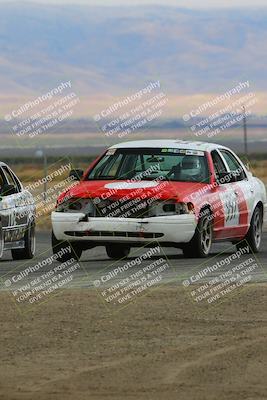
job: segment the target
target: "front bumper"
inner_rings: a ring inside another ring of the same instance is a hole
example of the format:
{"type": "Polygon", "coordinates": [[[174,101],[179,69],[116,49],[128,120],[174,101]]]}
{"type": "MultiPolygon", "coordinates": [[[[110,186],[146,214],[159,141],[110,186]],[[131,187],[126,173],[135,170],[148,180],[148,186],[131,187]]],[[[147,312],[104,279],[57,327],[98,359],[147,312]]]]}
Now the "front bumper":
{"type": "Polygon", "coordinates": [[[54,235],[58,240],[79,241],[89,241],[103,243],[103,245],[108,242],[143,243],[149,243],[153,241],[173,243],[188,243],[192,238],[196,229],[197,223],[194,215],[190,214],[135,219],[133,218],[111,218],[89,217],[87,222],[81,221],[86,216],[82,213],[70,213],[52,212],[51,218],[54,235]]]}

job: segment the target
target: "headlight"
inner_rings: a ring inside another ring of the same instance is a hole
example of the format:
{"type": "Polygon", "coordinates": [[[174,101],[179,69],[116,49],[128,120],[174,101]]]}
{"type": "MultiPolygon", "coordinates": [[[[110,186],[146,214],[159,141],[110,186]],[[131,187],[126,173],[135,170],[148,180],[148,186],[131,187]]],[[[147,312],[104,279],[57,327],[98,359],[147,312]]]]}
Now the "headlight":
{"type": "Polygon", "coordinates": [[[94,206],[91,200],[91,199],[70,198],[69,198],[65,200],[64,200],[60,203],[56,205],[56,207],[55,211],[58,212],[64,212],[83,213],[90,216],[94,215],[94,206]]]}
{"type": "Polygon", "coordinates": [[[156,202],[152,203],[149,207],[149,215],[150,217],[155,216],[178,215],[188,214],[192,214],[195,212],[193,203],[178,203],[171,201],[162,202],[164,201],[161,202],[156,202]]]}

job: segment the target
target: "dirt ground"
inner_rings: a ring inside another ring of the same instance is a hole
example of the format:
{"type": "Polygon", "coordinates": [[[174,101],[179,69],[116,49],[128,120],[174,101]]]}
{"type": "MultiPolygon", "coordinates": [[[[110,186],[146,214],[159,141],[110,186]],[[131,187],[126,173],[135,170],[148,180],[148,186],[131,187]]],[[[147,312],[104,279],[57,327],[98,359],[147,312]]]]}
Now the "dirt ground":
{"type": "Polygon", "coordinates": [[[120,311],[115,313],[107,310],[94,290],[68,290],[26,315],[21,315],[14,306],[8,294],[1,292],[0,379],[0,400],[16,399],[91,400],[99,399],[126,400],[130,399],[143,400],[182,400],[267,399],[267,284],[248,286],[241,294],[216,307],[212,306],[207,313],[199,312],[198,306],[191,303],[184,288],[167,286],[156,290],[120,311]]]}

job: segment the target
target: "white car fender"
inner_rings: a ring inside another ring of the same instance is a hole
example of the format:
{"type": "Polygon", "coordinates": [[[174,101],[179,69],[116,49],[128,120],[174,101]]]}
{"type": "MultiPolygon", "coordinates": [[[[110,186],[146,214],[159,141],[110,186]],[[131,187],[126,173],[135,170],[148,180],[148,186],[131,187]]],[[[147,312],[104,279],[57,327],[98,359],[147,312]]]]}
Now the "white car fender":
{"type": "Polygon", "coordinates": [[[255,177],[254,176],[251,180],[253,191],[254,189],[254,206],[252,211],[252,215],[255,209],[256,205],[260,202],[262,202],[264,207],[264,216],[266,219],[267,203],[267,199],[266,188],[263,182],[259,179],[255,177]]]}

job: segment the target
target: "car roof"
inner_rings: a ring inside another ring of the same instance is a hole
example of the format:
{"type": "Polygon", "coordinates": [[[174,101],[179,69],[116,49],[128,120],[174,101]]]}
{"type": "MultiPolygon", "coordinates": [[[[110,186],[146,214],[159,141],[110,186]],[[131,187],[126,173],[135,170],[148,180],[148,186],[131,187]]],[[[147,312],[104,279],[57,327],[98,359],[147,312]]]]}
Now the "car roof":
{"type": "Polygon", "coordinates": [[[226,147],[214,143],[210,143],[197,141],[173,140],[161,139],[163,140],[149,140],[131,141],[117,144],[110,147],[111,148],[119,148],[117,149],[124,148],[179,148],[187,150],[192,150],[211,151],[215,149],[227,149],[226,147]]]}

